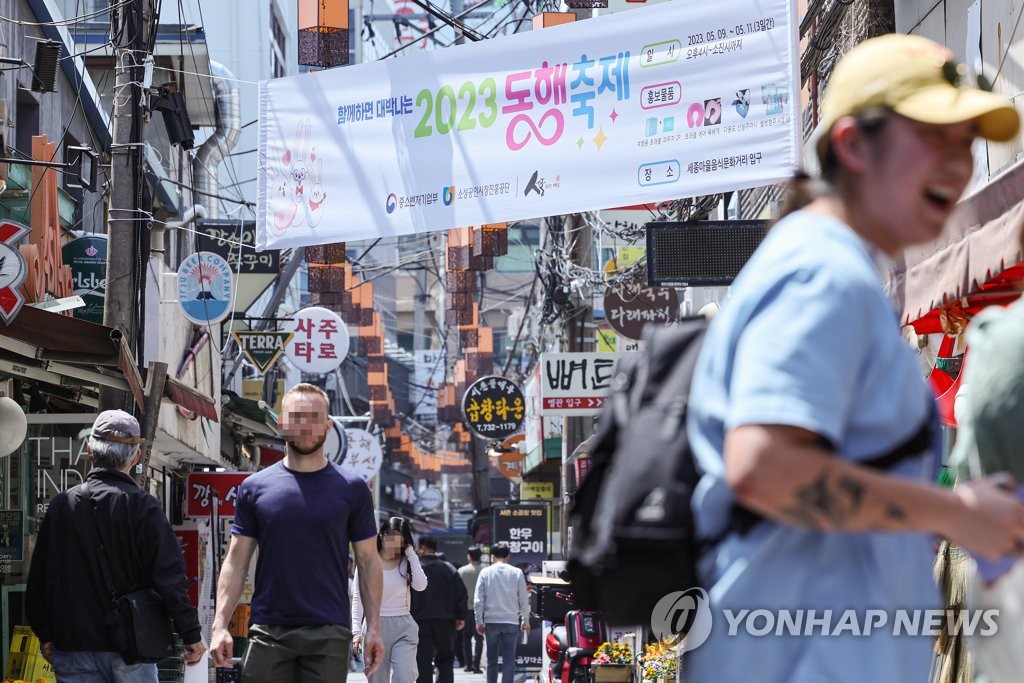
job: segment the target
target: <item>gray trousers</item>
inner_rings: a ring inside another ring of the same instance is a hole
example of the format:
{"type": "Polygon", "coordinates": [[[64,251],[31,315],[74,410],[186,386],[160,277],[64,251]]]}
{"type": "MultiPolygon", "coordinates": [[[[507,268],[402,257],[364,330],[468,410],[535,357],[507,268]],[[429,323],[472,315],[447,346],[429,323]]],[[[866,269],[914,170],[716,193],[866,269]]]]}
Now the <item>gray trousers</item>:
{"type": "Polygon", "coordinates": [[[253,624],[249,629],[250,643],[242,667],[242,683],[346,683],[352,636],[349,628],[339,625],[310,626],[306,627],[262,625],[253,624]]]}
{"type": "Polygon", "coordinates": [[[400,616],[381,616],[381,635],[384,653],[380,666],[368,679],[370,683],[415,683],[418,676],[418,669],[416,660],[419,632],[417,624],[409,614],[400,616]]]}

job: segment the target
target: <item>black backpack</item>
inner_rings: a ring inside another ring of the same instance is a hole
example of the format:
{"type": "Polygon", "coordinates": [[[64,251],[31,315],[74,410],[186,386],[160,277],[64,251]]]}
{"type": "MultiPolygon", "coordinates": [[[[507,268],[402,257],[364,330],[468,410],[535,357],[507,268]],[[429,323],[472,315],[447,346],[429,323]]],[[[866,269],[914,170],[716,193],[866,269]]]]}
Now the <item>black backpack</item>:
{"type": "MultiPolygon", "coordinates": [[[[764,518],[749,509],[734,504],[728,528],[715,538],[697,539],[691,508],[691,497],[700,477],[686,432],[691,381],[709,321],[695,316],[670,327],[648,326],[644,333],[645,353],[628,355],[619,362],[591,449],[591,469],[576,493],[569,516],[573,532],[568,564],[577,609],[602,611],[610,626],[648,625],[657,602],[667,594],[700,586],[696,566],[701,550],[711,547],[733,531],[745,534],[764,518]]],[[[911,437],[886,453],[859,462],[863,466],[885,470],[928,449],[932,441],[934,412],[911,437]]]]}
{"type": "Polygon", "coordinates": [[[694,317],[670,327],[647,326],[644,334],[645,352],[624,357],[618,365],[591,447],[591,469],[575,495],[570,514],[573,533],[568,565],[577,609],[601,610],[610,625],[649,624],[655,604],[667,594],[697,586],[696,562],[698,553],[690,504],[692,493],[699,478],[686,433],[689,390],[698,355],[709,323],[705,317],[694,317]]]}

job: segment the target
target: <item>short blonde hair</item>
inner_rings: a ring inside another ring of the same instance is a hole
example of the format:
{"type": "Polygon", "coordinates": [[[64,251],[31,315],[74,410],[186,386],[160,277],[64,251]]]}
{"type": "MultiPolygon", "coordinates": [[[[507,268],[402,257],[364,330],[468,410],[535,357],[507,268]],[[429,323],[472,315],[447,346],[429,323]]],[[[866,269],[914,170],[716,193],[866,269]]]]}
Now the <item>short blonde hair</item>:
{"type": "Polygon", "coordinates": [[[285,399],[294,394],[313,394],[318,395],[323,399],[328,413],[330,410],[330,399],[327,393],[321,387],[308,383],[299,383],[288,390],[282,400],[282,406],[285,399]]]}

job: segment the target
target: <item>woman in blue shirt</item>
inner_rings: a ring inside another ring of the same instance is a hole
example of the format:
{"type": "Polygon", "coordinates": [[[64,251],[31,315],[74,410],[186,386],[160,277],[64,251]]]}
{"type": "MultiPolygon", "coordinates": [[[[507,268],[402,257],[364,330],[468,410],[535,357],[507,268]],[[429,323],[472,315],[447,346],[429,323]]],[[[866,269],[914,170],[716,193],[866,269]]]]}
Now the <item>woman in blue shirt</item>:
{"type": "Polygon", "coordinates": [[[686,656],[683,678],[691,682],[820,683],[826,681],[926,681],[931,661],[932,637],[905,635],[923,628],[899,621],[897,610],[940,609],[941,603],[932,576],[933,536],[937,534],[989,558],[1021,553],[1024,548],[1024,507],[1002,488],[1010,482],[997,478],[969,483],[952,492],[933,485],[939,443],[882,471],[859,463],[892,451],[932,419],[934,401],[919,373],[914,353],[903,341],[895,313],[882,288],[879,268],[907,247],[936,239],[973,174],[971,147],[976,136],[1005,141],[1016,136],[1020,120],[1014,107],[995,95],[964,86],[951,53],[941,45],[915,36],[891,35],[863,42],[838,63],[822,102],[821,180],[796,179],[790,201],[799,206],[776,225],[733,285],[730,298],[709,330],[693,382],[689,431],[703,476],[692,503],[700,535],[717,538],[734,526],[736,504],[764,518],[744,533],[732,532],[701,559],[702,582],[709,590],[713,623],[709,639],[686,656]]]}

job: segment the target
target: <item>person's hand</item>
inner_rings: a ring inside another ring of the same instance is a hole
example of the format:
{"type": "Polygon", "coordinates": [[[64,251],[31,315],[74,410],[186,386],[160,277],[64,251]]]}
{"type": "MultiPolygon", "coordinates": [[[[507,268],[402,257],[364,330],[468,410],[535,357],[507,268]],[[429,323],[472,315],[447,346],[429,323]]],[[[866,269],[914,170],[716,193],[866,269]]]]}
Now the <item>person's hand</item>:
{"type": "Polygon", "coordinates": [[[41,644],[40,647],[40,652],[46,661],[52,665],[52,659],[55,652],[55,647],[53,643],[48,641],[41,644]]]}
{"type": "Polygon", "coordinates": [[[352,642],[352,648],[353,652],[357,658],[359,657],[362,649],[363,638],[362,634],[354,635],[352,642]]]}
{"type": "Polygon", "coordinates": [[[530,627],[529,623],[523,623],[521,626],[521,630],[525,632],[529,632],[530,631],[530,627]]]}
{"type": "Polygon", "coordinates": [[[213,630],[211,641],[210,651],[216,667],[221,668],[232,666],[231,659],[233,655],[233,639],[228,629],[224,627],[220,627],[213,630]]]}
{"type": "Polygon", "coordinates": [[[1024,504],[1016,495],[1016,484],[1011,476],[1004,474],[998,474],[984,479],[969,481],[958,485],[954,490],[962,505],[949,512],[945,534],[948,540],[975,554],[991,560],[998,560],[1010,556],[1024,555],[1024,504]]]}
{"type": "Polygon", "coordinates": [[[477,624],[476,627],[476,632],[481,636],[485,635],[485,625],[483,624],[477,624]]]}
{"type": "Polygon", "coordinates": [[[200,662],[204,654],[207,650],[206,644],[200,639],[198,642],[184,645],[184,650],[181,656],[184,662],[189,666],[194,665],[200,662]]]}
{"type": "Polygon", "coordinates": [[[455,621],[455,627],[457,631],[461,631],[464,628],[465,624],[465,620],[463,620],[459,619],[455,621]]]}
{"type": "Polygon", "coordinates": [[[364,669],[364,674],[368,677],[376,671],[382,661],[384,650],[382,642],[378,631],[371,630],[366,633],[365,640],[364,669]]]}

